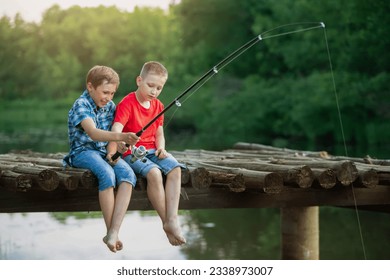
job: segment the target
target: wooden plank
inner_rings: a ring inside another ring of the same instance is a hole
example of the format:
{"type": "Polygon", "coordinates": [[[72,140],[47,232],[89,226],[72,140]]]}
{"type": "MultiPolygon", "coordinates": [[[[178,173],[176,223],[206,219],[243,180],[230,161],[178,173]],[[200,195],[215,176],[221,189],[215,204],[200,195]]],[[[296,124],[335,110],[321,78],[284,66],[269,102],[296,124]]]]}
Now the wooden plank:
{"type": "MultiPolygon", "coordinates": [[[[191,188],[184,188],[188,197],[188,201],[181,197],[179,209],[186,209],[240,208],[279,208],[293,205],[295,207],[316,206],[348,206],[361,205],[390,205],[390,187],[378,185],[375,189],[344,187],[336,187],[328,190],[324,189],[313,189],[287,188],[277,194],[268,194],[260,191],[248,190],[238,193],[232,192],[228,190],[220,188],[197,189],[191,188]]],[[[93,190],[79,189],[70,191],[58,188],[57,190],[49,192],[10,192],[0,187],[0,213],[27,212],[85,211],[96,211],[100,210],[98,199],[98,190],[93,190]]],[[[128,210],[153,210],[145,191],[134,190],[128,210]]]]}

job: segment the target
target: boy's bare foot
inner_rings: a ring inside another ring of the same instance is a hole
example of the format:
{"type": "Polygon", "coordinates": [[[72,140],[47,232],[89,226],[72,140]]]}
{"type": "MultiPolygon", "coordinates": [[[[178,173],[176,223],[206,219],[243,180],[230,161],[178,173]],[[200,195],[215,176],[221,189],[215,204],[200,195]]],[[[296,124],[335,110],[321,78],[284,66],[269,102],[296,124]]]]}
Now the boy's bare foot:
{"type": "Polygon", "coordinates": [[[115,234],[107,234],[104,238],[103,236],[103,241],[111,251],[115,253],[115,252],[123,249],[123,243],[119,240],[117,235],[115,234]]]}
{"type": "Polygon", "coordinates": [[[181,232],[178,222],[177,218],[173,218],[164,223],[163,228],[167,236],[169,241],[173,246],[177,246],[182,245],[186,243],[186,241],[181,232]]]}

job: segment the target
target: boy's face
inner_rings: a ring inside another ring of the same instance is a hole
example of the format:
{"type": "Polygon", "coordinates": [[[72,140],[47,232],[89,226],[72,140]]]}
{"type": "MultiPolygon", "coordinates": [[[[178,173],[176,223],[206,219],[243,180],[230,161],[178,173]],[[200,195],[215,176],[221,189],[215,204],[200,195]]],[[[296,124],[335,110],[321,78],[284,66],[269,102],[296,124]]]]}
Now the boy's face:
{"type": "Polygon", "coordinates": [[[112,100],[117,89],[117,85],[115,84],[107,83],[109,82],[105,81],[103,83],[95,88],[94,88],[92,84],[90,83],[87,84],[87,88],[89,92],[91,97],[94,101],[97,107],[104,107],[109,102],[112,100]]]}
{"type": "Polygon", "coordinates": [[[151,73],[150,73],[143,78],[139,76],[138,76],[136,80],[138,88],[138,91],[144,100],[145,101],[150,101],[154,99],[157,99],[161,92],[167,80],[167,76],[163,75],[159,75],[151,73]]]}

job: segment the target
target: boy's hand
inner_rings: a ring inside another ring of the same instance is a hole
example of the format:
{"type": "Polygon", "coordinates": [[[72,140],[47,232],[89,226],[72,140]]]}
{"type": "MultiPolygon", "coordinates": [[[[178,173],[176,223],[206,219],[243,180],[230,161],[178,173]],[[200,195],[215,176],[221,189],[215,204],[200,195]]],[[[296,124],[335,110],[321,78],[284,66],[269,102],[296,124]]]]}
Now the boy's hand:
{"type": "Polygon", "coordinates": [[[117,145],[117,151],[121,153],[122,154],[123,154],[128,151],[130,146],[128,147],[125,142],[118,142],[117,145]]]}
{"type": "Polygon", "coordinates": [[[138,137],[135,133],[131,132],[128,132],[130,133],[122,133],[123,138],[122,140],[127,144],[131,145],[135,145],[138,141],[139,139],[139,135],[138,137]]]}
{"type": "MultiPolygon", "coordinates": [[[[130,147],[127,147],[125,142],[117,142],[116,145],[116,150],[120,153],[122,154],[126,152],[129,148],[130,147]]],[[[112,156],[117,152],[110,152],[110,149],[108,149],[108,152],[106,157],[108,161],[111,165],[115,165],[118,161],[120,157],[118,157],[114,160],[112,160],[112,156]]]]}
{"type": "Polygon", "coordinates": [[[112,156],[116,153],[107,153],[106,157],[108,161],[109,164],[111,165],[115,165],[121,157],[119,157],[114,160],[112,160],[112,156]]]}
{"type": "Polygon", "coordinates": [[[169,155],[169,154],[165,149],[161,148],[160,148],[156,150],[155,154],[159,159],[163,159],[168,157],[169,155]]]}

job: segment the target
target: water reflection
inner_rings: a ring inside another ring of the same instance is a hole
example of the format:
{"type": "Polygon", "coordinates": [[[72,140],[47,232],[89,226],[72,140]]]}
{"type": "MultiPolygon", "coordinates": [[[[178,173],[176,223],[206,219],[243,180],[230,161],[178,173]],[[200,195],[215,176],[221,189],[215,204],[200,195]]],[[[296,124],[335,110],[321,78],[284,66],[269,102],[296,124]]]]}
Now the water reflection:
{"type": "Polygon", "coordinates": [[[280,250],[279,229],[279,211],[276,209],[224,209],[222,210],[195,210],[191,211],[189,223],[188,224],[189,230],[187,238],[189,241],[187,246],[182,249],[186,254],[188,259],[278,259],[280,250]]]}
{"type": "Polygon", "coordinates": [[[101,240],[105,229],[103,219],[99,213],[84,214],[84,218],[70,214],[65,218],[66,214],[62,213],[60,219],[47,213],[9,214],[0,214],[0,259],[38,259],[45,260],[53,259],[68,260],[81,259],[85,260],[114,259],[139,259],[143,260],[154,259],[181,259],[185,258],[178,247],[171,246],[161,228],[160,219],[156,216],[144,216],[137,210],[126,215],[121,231],[120,237],[125,246],[124,250],[115,254],[110,252],[101,240]]]}
{"type": "MultiPolygon", "coordinates": [[[[153,259],[181,260],[237,259],[280,259],[280,222],[279,209],[220,209],[216,210],[202,210],[180,211],[181,222],[183,226],[183,232],[188,242],[185,246],[175,247],[170,245],[162,229],[160,220],[153,211],[131,211],[126,216],[121,231],[120,237],[126,247],[115,255],[109,251],[101,240],[105,229],[103,219],[100,212],[52,213],[0,214],[0,259],[39,259],[43,260],[56,259],[72,260],[79,259],[86,260],[90,259],[94,260],[105,259],[109,260],[128,259],[148,260],[153,259]]],[[[360,229],[362,234],[367,260],[390,260],[390,214],[362,211],[358,211],[361,228],[359,229],[355,210],[333,207],[320,207],[320,259],[344,259],[349,260],[364,259],[360,229]]]]}

